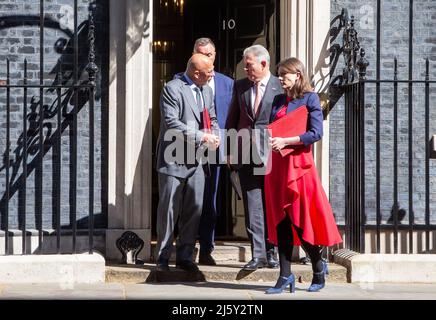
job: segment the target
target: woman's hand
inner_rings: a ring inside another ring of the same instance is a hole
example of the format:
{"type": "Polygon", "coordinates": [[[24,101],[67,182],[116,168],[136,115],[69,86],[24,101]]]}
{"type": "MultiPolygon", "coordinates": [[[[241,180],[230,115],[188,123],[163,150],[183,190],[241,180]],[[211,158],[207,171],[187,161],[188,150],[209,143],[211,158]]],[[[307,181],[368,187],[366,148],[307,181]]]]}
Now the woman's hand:
{"type": "Polygon", "coordinates": [[[274,151],[279,151],[285,147],[287,145],[286,140],[285,138],[277,137],[273,138],[269,138],[269,143],[273,150],[274,151]]]}
{"type": "Polygon", "coordinates": [[[281,137],[269,138],[269,143],[273,150],[277,152],[289,145],[299,145],[303,144],[299,136],[294,136],[296,137],[291,137],[283,138],[281,137]]]}

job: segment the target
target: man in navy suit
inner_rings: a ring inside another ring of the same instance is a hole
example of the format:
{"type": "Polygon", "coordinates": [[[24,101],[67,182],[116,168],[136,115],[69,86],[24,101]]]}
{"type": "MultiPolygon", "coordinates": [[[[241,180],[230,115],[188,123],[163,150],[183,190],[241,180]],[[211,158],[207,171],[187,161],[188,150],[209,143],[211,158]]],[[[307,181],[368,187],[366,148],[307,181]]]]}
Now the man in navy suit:
{"type": "MultiPolygon", "coordinates": [[[[223,189],[220,194],[225,195],[224,184],[220,186],[220,181],[225,182],[229,182],[224,178],[220,178],[220,176],[227,176],[227,168],[225,161],[224,147],[218,148],[218,155],[217,164],[210,164],[210,175],[206,176],[203,207],[199,228],[200,245],[199,264],[208,265],[217,265],[211,254],[214,249],[214,245],[215,229],[218,215],[226,213],[220,205],[221,199],[216,200],[219,187],[223,189]]],[[[213,90],[215,109],[219,128],[224,130],[233,92],[234,80],[216,71],[214,75],[209,81],[207,85],[213,90]]],[[[212,40],[208,38],[200,38],[195,41],[193,50],[193,54],[199,53],[209,57],[214,63],[216,55],[216,49],[212,40]]],[[[220,131],[221,141],[224,141],[224,131],[220,131]]],[[[178,73],[175,77],[176,79],[184,74],[178,73]]]]}

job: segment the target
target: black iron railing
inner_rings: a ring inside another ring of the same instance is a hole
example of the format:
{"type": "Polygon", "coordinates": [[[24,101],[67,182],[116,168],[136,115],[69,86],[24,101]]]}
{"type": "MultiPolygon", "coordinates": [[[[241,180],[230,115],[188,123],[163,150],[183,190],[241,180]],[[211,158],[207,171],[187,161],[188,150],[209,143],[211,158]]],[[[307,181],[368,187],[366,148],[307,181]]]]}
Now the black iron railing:
{"type": "Polygon", "coordinates": [[[72,254],[77,252],[77,180],[78,113],[84,105],[88,105],[89,154],[88,187],[89,215],[88,219],[89,253],[93,253],[94,213],[94,108],[95,97],[97,66],[95,62],[95,43],[94,6],[90,5],[88,20],[79,27],[78,20],[78,0],[73,0],[74,12],[74,28],[71,41],[65,47],[73,55],[72,63],[59,59],[57,65],[57,74],[55,80],[49,85],[44,77],[44,30],[46,25],[53,27],[56,23],[46,18],[44,0],[40,0],[39,25],[39,84],[31,84],[28,75],[28,62],[25,58],[22,81],[11,83],[11,63],[8,58],[5,64],[7,80],[0,82],[0,96],[6,96],[6,114],[5,139],[0,141],[6,145],[2,169],[5,170],[5,190],[1,203],[1,229],[4,233],[5,254],[11,254],[10,213],[10,200],[15,193],[21,192],[18,220],[22,238],[22,254],[28,253],[26,237],[28,236],[26,207],[27,179],[33,172],[35,177],[35,224],[38,235],[38,253],[43,255],[43,187],[43,160],[48,151],[52,150],[53,160],[53,228],[56,234],[56,253],[61,253],[61,208],[62,178],[62,133],[68,128],[70,132],[70,155],[69,189],[70,227],[72,239],[72,254]],[[21,135],[19,139],[21,145],[20,152],[14,156],[21,161],[21,177],[12,181],[10,176],[17,176],[18,167],[12,164],[13,155],[11,151],[11,90],[23,92],[21,135]],[[79,29],[86,30],[87,27],[88,52],[86,65],[82,68],[79,59],[79,29]],[[36,112],[30,115],[28,102],[29,90],[39,90],[38,101],[32,100],[30,107],[36,112]],[[50,134],[46,132],[47,126],[46,119],[56,123],[56,130],[50,134]],[[45,96],[55,101],[50,106],[44,105],[45,96]],[[82,69],[87,70],[88,80],[81,77],[82,69]],[[63,68],[66,63],[72,72],[64,73],[63,68]],[[68,104],[74,107],[68,112],[68,104]],[[29,163],[29,153],[33,156],[29,163]]]}
{"type": "Polygon", "coordinates": [[[414,231],[425,231],[425,247],[422,252],[431,252],[430,231],[436,231],[436,225],[431,223],[430,197],[431,193],[430,176],[430,158],[431,154],[430,145],[430,86],[435,85],[436,81],[430,79],[430,66],[428,57],[425,62],[425,77],[420,80],[412,79],[413,71],[412,57],[413,13],[413,0],[410,4],[409,57],[409,72],[408,79],[399,80],[398,61],[394,58],[394,79],[380,79],[380,1],[377,1],[378,12],[377,19],[376,79],[366,79],[366,70],[369,64],[365,56],[365,51],[360,45],[354,23],[354,17],[349,18],[347,10],[343,10],[341,19],[344,26],[343,41],[343,53],[345,60],[345,66],[342,76],[342,88],[345,99],[345,213],[346,247],[357,252],[365,252],[365,230],[375,230],[376,236],[376,252],[381,253],[381,231],[388,230],[393,232],[393,243],[394,253],[398,253],[398,232],[404,230],[408,232],[408,253],[414,252],[414,231]],[[385,151],[381,147],[381,111],[384,106],[381,103],[381,85],[388,89],[384,92],[392,95],[393,107],[393,116],[391,120],[393,125],[392,140],[393,147],[392,156],[393,186],[392,195],[393,203],[391,211],[391,217],[384,224],[381,213],[382,187],[381,174],[382,156],[385,151]],[[424,191],[425,210],[424,223],[416,224],[414,213],[414,162],[413,154],[416,138],[412,119],[418,108],[414,108],[413,92],[416,85],[424,85],[424,141],[425,146],[424,191]],[[399,170],[399,118],[398,87],[400,83],[408,86],[408,109],[407,113],[408,121],[408,142],[408,207],[401,209],[399,205],[399,170]],[[375,223],[368,223],[368,211],[366,207],[365,196],[366,184],[369,177],[365,175],[365,164],[375,161],[375,223]],[[365,91],[369,85],[375,86],[375,141],[368,142],[366,135],[367,124],[365,120],[367,113],[365,106],[365,91]],[[365,144],[375,143],[375,158],[367,158],[365,144]],[[404,217],[408,209],[408,224],[402,224],[400,220],[404,217]]]}

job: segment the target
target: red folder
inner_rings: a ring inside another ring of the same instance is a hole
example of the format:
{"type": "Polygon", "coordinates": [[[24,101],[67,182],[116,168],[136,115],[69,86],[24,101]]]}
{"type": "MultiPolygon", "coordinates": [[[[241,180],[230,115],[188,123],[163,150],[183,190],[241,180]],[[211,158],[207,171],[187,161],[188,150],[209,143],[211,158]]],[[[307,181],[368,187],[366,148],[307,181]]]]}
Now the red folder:
{"type": "MultiPolygon", "coordinates": [[[[288,137],[299,136],[307,131],[308,111],[306,106],[301,106],[277,120],[268,125],[267,127],[270,131],[270,137],[288,137]]],[[[289,154],[296,149],[292,146],[287,146],[279,151],[281,156],[285,156],[289,154]]]]}

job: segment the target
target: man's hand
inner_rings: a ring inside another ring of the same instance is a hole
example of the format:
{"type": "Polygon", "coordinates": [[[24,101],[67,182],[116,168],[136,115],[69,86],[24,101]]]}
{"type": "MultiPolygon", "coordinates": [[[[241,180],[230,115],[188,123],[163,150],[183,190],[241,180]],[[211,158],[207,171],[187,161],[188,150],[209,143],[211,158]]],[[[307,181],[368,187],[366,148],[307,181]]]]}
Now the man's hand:
{"type": "Polygon", "coordinates": [[[206,144],[208,148],[212,150],[216,150],[219,146],[220,144],[220,140],[219,136],[213,134],[205,133],[202,139],[202,142],[206,144]]]}

